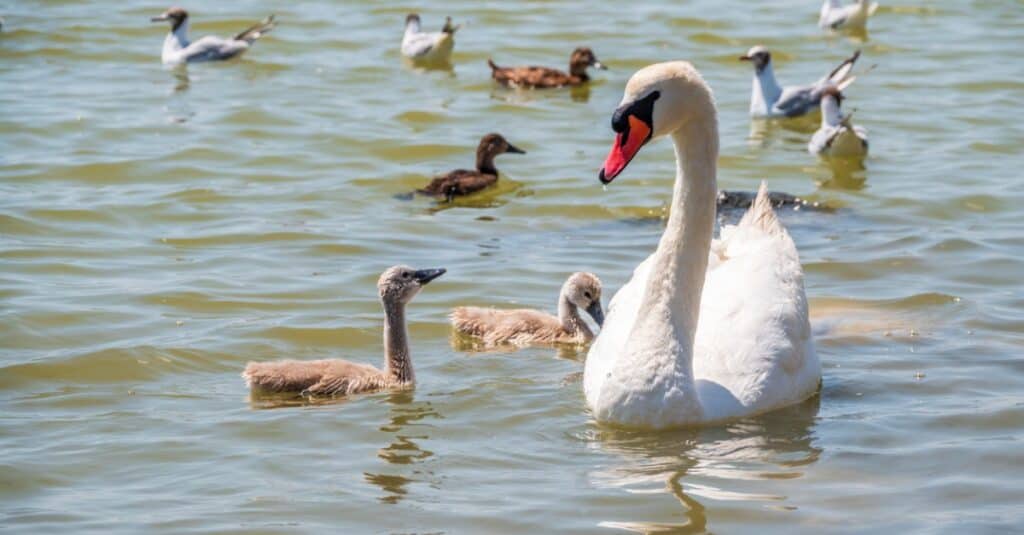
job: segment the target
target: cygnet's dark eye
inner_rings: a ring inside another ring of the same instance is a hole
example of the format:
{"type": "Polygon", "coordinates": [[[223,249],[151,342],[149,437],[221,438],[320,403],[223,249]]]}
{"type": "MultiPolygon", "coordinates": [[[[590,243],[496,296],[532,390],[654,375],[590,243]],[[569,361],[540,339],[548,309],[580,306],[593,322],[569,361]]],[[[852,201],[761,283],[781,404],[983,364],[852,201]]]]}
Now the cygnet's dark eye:
{"type": "Polygon", "coordinates": [[[406,279],[407,279],[411,278],[412,274],[411,272],[407,271],[403,271],[402,273],[402,277],[406,279]]]}
{"type": "Polygon", "coordinates": [[[589,291],[585,291],[584,294],[587,299],[592,299],[592,295],[589,291]]]}

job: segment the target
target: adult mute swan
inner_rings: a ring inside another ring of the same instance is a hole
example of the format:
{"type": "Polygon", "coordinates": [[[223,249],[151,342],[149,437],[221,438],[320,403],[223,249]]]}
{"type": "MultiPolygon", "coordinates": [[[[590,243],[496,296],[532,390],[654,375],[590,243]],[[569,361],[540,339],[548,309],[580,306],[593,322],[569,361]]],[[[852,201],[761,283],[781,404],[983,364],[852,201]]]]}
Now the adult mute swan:
{"type": "Polygon", "coordinates": [[[708,424],[764,412],[799,402],[815,394],[820,384],[820,367],[811,337],[802,270],[794,243],[772,210],[764,183],[753,205],[736,226],[723,227],[721,241],[711,239],[716,215],[716,162],[718,155],[717,114],[712,93],[698,72],[687,61],[651,65],[635,73],[626,86],[624,97],[611,122],[617,137],[598,177],[607,184],[623,171],[642,146],[655,137],[670,136],[675,146],[677,170],[669,221],[656,251],[637,267],[631,280],[613,296],[605,323],[589,351],[584,372],[584,388],[587,404],[598,422],[634,427],[663,428],[708,424]]]}

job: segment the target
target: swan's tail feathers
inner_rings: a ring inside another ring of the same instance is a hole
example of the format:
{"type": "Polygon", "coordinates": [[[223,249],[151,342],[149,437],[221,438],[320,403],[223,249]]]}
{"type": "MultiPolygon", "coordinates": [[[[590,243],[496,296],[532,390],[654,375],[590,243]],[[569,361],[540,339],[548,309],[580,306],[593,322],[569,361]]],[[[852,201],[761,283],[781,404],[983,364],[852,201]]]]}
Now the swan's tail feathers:
{"type": "Polygon", "coordinates": [[[852,68],[862,52],[858,49],[848,58],[840,64],[829,74],[828,79],[831,83],[838,86],[851,75],[852,68]]]}
{"type": "Polygon", "coordinates": [[[276,25],[275,15],[272,14],[259,23],[247,29],[235,36],[235,40],[245,41],[251,44],[273,29],[276,25]]]}
{"type": "Polygon", "coordinates": [[[769,234],[784,234],[785,230],[772,207],[771,201],[766,182],[762,181],[755,199],[751,205],[748,211],[739,222],[738,227],[751,226],[758,228],[769,234]]]}

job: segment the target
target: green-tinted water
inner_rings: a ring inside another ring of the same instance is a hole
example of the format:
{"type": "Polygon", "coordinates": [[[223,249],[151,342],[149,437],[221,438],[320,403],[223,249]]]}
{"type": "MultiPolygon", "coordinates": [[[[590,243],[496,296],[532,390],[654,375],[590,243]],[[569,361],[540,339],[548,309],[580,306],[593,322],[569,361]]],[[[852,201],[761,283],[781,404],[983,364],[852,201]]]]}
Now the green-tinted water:
{"type": "Polygon", "coordinates": [[[407,5],[244,2],[193,6],[193,34],[231,34],[274,10],[282,24],[240,61],[167,72],[158,61],[165,28],[147,23],[166,6],[137,2],[16,2],[1,7],[6,21],[0,42],[0,525],[12,532],[441,532],[750,531],[1002,531],[1024,523],[1024,383],[1020,149],[1024,136],[1016,111],[1024,105],[1024,62],[1017,60],[1024,24],[1020,2],[884,3],[864,43],[819,34],[814,2],[505,3],[420,6],[427,26],[439,27],[446,13],[467,24],[457,37],[454,72],[417,72],[401,64],[397,50],[407,5]],[[789,410],[715,429],[657,434],[611,432],[594,425],[584,407],[579,376],[584,352],[546,349],[469,354],[452,350],[445,314],[456,304],[526,305],[551,309],[566,274],[585,268],[601,275],[611,296],[656,244],[674,170],[669,144],[654,143],[607,192],[595,177],[613,136],[607,124],[630,74],[647,63],[691,59],[716,91],[722,133],[721,186],[752,191],[759,181],[840,208],[833,213],[797,212],[783,215],[804,261],[825,380],[821,397],[789,410]],[[450,269],[409,307],[418,386],[412,393],[367,396],[336,404],[275,408],[252,404],[238,374],[247,360],[337,357],[379,363],[381,314],[374,284],[381,269],[399,262],[450,269]],[[735,58],[757,42],[773,48],[782,82],[811,81],[859,46],[864,66],[880,65],[851,88],[846,105],[871,132],[872,154],[864,169],[830,168],[804,151],[815,121],[752,125],[747,115],[751,71],[735,58]],[[530,154],[501,156],[502,187],[446,210],[425,199],[395,200],[437,172],[471,165],[478,137],[495,129],[530,154]],[[491,87],[485,61],[563,65],[577,44],[588,44],[609,67],[585,92],[513,93],[491,87]]]}

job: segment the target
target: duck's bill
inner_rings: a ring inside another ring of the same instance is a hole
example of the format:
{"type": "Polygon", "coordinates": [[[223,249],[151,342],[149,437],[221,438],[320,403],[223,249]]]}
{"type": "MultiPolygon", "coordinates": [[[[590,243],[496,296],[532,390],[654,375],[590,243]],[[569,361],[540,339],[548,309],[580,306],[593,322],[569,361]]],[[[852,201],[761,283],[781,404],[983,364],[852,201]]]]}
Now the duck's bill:
{"type": "Polygon", "coordinates": [[[628,118],[629,127],[625,131],[618,133],[615,141],[609,153],[599,174],[599,178],[602,183],[608,184],[624,170],[646,142],[651,138],[652,130],[646,122],[630,114],[628,118]]]}
{"type": "Polygon", "coordinates": [[[607,66],[602,63],[603,62],[597,61],[596,60],[590,65],[593,67],[602,70],[607,70],[607,66]]]}
{"type": "Polygon", "coordinates": [[[603,326],[604,318],[604,314],[600,302],[593,302],[586,310],[589,315],[594,319],[598,326],[603,326]]]}
{"type": "Polygon", "coordinates": [[[413,277],[421,284],[426,284],[446,273],[446,269],[442,268],[438,268],[436,269],[427,269],[415,271],[413,277]]]}
{"type": "Polygon", "coordinates": [[[737,58],[740,60],[743,61],[751,61],[753,58],[751,56],[747,55],[744,55],[737,58]]]}
{"type": "Polygon", "coordinates": [[[526,151],[514,146],[515,145],[508,144],[507,147],[506,152],[511,153],[522,154],[526,154],[526,151]]]}

